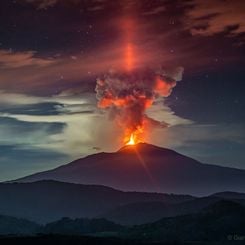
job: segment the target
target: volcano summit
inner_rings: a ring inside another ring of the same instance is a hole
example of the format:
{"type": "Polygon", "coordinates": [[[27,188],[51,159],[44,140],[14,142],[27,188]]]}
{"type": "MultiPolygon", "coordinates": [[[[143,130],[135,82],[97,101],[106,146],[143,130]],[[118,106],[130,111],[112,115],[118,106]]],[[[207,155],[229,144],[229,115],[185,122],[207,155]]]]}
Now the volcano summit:
{"type": "Polygon", "coordinates": [[[200,196],[207,195],[216,192],[230,191],[245,192],[245,170],[236,169],[201,163],[193,159],[180,154],[172,150],[159,147],[144,143],[140,143],[135,145],[129,145],[122,147],[118,152],[107,153],[103,152],[87,156],[49,171],[42,172],[16,180],[15,182],[29,182],[41,180],[56,180],[65,182],[87,184],[92,184],[109,186],[118,189],[129,191],[137,191],[158,192],[182,194],[188,194],[200,196]]]}

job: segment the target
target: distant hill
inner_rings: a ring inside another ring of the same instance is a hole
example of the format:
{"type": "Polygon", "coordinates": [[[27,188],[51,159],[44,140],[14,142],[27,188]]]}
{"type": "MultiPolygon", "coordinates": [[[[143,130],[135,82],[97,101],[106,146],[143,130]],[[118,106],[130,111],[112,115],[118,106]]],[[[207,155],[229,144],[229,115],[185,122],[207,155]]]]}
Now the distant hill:
{"type": "Polygon", "coordinates": [[[140,191],[170,193],[187,194],[199,196],[209,195],[216,192],[232,191],[235,192],[245,192],[245,170],[224,167],[207,164],[203,164],[193,159],[180,154],[172,150],[167,149],[144,143],[140,143],[133,146],[126,146],[116,152],[110,153],[99,153],[82,158],[52,170],[39,173],[16,180],[18,182],[30,182],[42,180],[55,180],[73,183],[90,184],[103,185],[126,191],[140,191]]]}
{"type": "Polygon", "coordinates": [[[187,215],[168,218],[165,218],[153,223],[133,227],[126,230],[121,236],[125,238],[136,239],[141,239],[145,241],[185,241],[191,241],[195,242],[202,241],[219,241],[230,242],[228,236],[233,236],[234,234],[242,236],[244,234],[245,220],[245,207],[237,203],[230,201],[223,200],[213,204],[196,214],[187,215]]]}
{"type": "Polygon", "coordinates": [[[25,235],[48,234],[73,235],[85,235],[94,234],[92,235],[103,233],[108,234],[112,234],[120,231],[124,228],[122,226],[114,223],[105,219],[77,219],[63,218],[54,222],[43,225],[39,225],[33,222],[29,221],[25,219],[21,219],[9,216],[4,216],[0,215],[0,236],[21,236],[25,235]]]}
{"type": "MultiPolygon", "coordinates": [[[[198,212],[209,205],[225,198],[219,197],[219,193],[207,197],[199,198],[187,195],[181,195],[153,193],[127,192],[120,191],[109,187],[66,183],[54,181],[40,181],[32,183],[4,183],[0,184],[0,214],[20,218],[24,218],[39,223],[46,223],[56,221],[64,217],[69,217],[70,219],[87,218],[105,218],[116,223],[124,225],[132,225],[153,222],[161,218],[198,212]]],[[[229,193],[229,196],[241,197],[233,199],[237,202],[245,205],[245,199],[240,199],[244,196],[240,193],[229,193]]]]}
{"type": "MultiPolygon", "coordinates": [[[[63,235],[59,234],[55,235],[39,234],[41,235],[33,236],[4,237],[0,237],[0,244],[7,245],[18,245],[22,244],[27,245],[146,245],[144,241],[136,241],[128,240],[112,237],[103,237],[85,236],[63,235]]],[[[147,245],[157,245],[155,244],[157,243],[153,242],[151,243],[147,243],[147,245]]],[[[175,243],[169,243],[165,245],[178,245],[175,243]]],[[[221,244],[214,244],[217,245],[224,245],[223,243],[221,244]]]]}
{"type": "MultiPolygon", "coordinates": [[[[200,198],[196,198],[196,199],[175,204],[171,204],[160,202],[150,202],[132,203],[120,206],[102,215],[102,216],[109,220],[116,222],[123,225],[132,225],[148,223],[153,222],[165,217],[172,217],[181,215],[198,213],[203,209],[219,201],[226,199],[227,198],[212,196],[200,198]]],[[[245,199],[230,199],[244,206],[245,208],[245,199]]],[[[232,194],[236,197],[236,192],[232,194]]]]}
{"type": "Polygon", "coordinates": [[[31,235],[37,233],[40,229],[41,226],[33,222],[29,221],[25,219],[15,218],[16,217],[6,216],[0,215],[0,235],[31,235]]]}
{"type": "Polygon", "coordinates": [[[137,202],[158,202],[171,203],[173,204],[195,199],[195,197],[184,195],[173,195],[153,193],[125,192],[113,189],[105,186],[85,185],[59,182],[55,181],[38,181],[40,182],[28,183],[4,183],[0,184],[0,214],[4,215],[8,215],[21,218],[25,218],[39,223],[45,223],[58,220],[63,217],[78,218],[91,218],[98,217],[120,206],[137,202]]]}
{"type": "Polygon", "coordinates": [[[245,193],[229,192],[219,192],[221,193],[216,193],[211,196],[213,196],[226,199],[244,199],[245,201],[245,193]]]}
{"type": "Polygon", "coordinates": [[[56,245],[55,241],[59,241],[59,244],[66,244],[76,242],[75,244],[81,244],[82,240],[86,244],[159,244],[163,242],[167,242],[167,244],[180,244],[180,242],[220,242],[214,244],[226,244],[232,240],[234,235],[237,237],[244,237],[243,233],[245,225],[245,207],[236,202],[229,200],[219,200],[203,208],[195,213],[159,219],[156,222],[128,227],[119,225],[105,219],[77,219],[63,218],[54,222],[49,223],[45,225],[38,225],[27,220],[15,218],[7,216],[0,216],[0,239],[0,244],[12,244],[11,240],[1,237],[1,236],[18,237],[20,238],[12,238],[12,242],[17,242],[26,241],[26,244],[32,244],[31,241],[35,244],[47,244],[43,242],[46,241],[56,245]],[[82,236],[103,237],[103,240],[95,239],[94,242],[88,237],[80,237],[82,236]],[[22,236],[31,236],[27,239],[22,239],[22,236]],[[47,234],[42,236],[39,234],[47,234]],[[37,234],[38,236],[33,239],[37,234]],[[68,235],[71,237],[66,237],[68,235]]]}
{"type": "Polygon", "coordinates": [[[117,232],[123,229],[124,228],[120,225],[114,223],[105,219],[79,219],[61,218],[63,219],[50,223],[49,223],[43,227],[42,232],[42,233],[51,234],[73,235],[95,234],[106,232],[107,233],[112,232],[110,233],[117,232]]]}

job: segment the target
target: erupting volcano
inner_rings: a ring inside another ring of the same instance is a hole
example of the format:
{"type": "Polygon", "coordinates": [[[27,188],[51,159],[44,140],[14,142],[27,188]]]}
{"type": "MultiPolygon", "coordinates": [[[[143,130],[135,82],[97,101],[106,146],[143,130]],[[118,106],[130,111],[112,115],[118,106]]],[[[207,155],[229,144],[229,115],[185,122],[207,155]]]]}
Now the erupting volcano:
{"type": "Polygon", "coordinates": [[[125,51],[122,57],[123,64],[121,68],[111,70],[97,79],[97,84],[95,89],[97,94],[98,103],[98,107],[103,109],[108,112],[109,119],[115,120],[122,130],[124,135],[121,140],[122,144],[131,145],[142,142],[145,142],[146,135],[155,127],[165,127],[169,124],[155,119],[148,116],[146,110],[154,104],[155,99],[167,97],[171,94],[172,90],[176,85],[176,82],[182,79],[183,67],[172,68],[163,66],[159,66],[158,68],[152,68],[152,65],[147,66],[145,61],[141,63],[139,62],[136,41],[136,19],[126,15],[122,20],[120,25],[124,34],[123,46],[125,47],[125,51]]]}
{"type": "Polygon", "coordinates": [[[147,108],[151,107],[156,99],[157,99],[169,96],[176,85],[176,82],[181,80],[182,76],[183,68],[179,67],[174,69],[166,69],[162,67],[155,70],[148,68],[140,68],[129,71],[121,71],[111,70],[103,76],[97,79],[96,91],[98,102],[98,107],[106,110],[110,119],[115,120],[124,132],[124,137],[123,144],[133,144],[143,142],[147,133],[154,127],[166,127],[167,123],[162,121],[158,121],[155,119],[148,116],[146,112],[147,108]]]}

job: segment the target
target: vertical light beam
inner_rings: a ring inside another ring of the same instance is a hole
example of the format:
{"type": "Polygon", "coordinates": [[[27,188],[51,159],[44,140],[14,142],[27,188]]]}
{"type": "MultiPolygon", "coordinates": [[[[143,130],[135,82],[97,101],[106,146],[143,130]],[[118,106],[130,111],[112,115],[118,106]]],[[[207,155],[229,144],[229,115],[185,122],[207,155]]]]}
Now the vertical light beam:
{"type": "Polygon", "coordinates": [[[128,43],[126,49],[126,67],[127,71],[131,71],[133,67],[133,61],[134,57],[133,56],[133,45],[130,43],[128,43]]]}

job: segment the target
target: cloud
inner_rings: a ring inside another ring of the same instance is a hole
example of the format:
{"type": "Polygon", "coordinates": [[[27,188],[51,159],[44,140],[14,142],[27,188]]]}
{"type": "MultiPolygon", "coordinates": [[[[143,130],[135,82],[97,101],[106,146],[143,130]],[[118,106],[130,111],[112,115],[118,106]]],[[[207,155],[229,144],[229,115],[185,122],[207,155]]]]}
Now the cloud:
{"type": "Polygon", "coordinates": [[[5,91],[1,90],[0,91],[0,104],[3,105],[23,105],[34,104],[43,102],[47,102],[48,98],[42,97],[40,97],[28,95],[16,93],[6,93],[5,91]]]}
{"type": "MultiPolygon", "coordinates": [[[[65,125],[60,133],[54,135],[50,135],[49,139],[44,142],[40,142],[36,141],[36,146],[46,149],[52,149],[56,151],[65,153],[72,156],[77,157],[82,154],[86,155],[94,152],[93,147],[99,147],[104,150],[113,151],[122,146],[123,142],[123,131],[113,122],[107,119],[107,115],[98,111],[92,112],[86,112],[82,113],[81,111],[77,113],[69,113],[53,115],[36,115],[14,114],[7,114],[9,113],[0,114],[0,117],[12,118],[22,122],[26,122],[35,124],[46,123],[61,123],[65,125]],[[106,137],[107,141],[103,141],[106,137]]],[[[170,126],[192,124],[190,120],[181,118],[176,115],[167,107],[161,107],[161,109],[153,106],[153,109],[149,113],[153,119],[163,120],[167,122],[170,126]]]]}
{"type": "Polygon", "coordinates": [[[102,10],[106,7],[103,5],[96,5],[98,6],[94,5],[96,6],[92,6],[88,8],[88,11],[92,11],[90,12],[102,10]]]}
{"type": "Polygon", "coordinates": [[[62,130],[65,125],[61,122],[57,123],[53,123],[41,122],[33,124],[33,123],[25,121],[17,121],[16,119],[8,117],[0,117],[0,145],[14,145],[19,148],[31,149],[35,148],[38,144],[45,143],[49,137],[58,133],[62,131],[62,130]]]}
{"type": "MultiPolygon", "coordinates": [[[[119,142],[116,142],[115,137],[116,126],[109,122],[103,115],[90,113],[60,114],[62,115],[34,115],[12,114],[0,114],[0,117],[5,118],[11,118],[16,120],[20,122],[35,124],[50,124],[61,123],[65,125],[61,131],[56,134],[44,135],[35,141],[35,147],[38,148],[63,153],[75,158],[76,158],[82,155],[86,155],[94,152],[93,147],[102,147],[107,150],[114,149],[115,151],[115,147],[119,147],[119,142]],[[103,140],[107,138],[106,142],[103,140]],[[107,140],[111,138],[111,141],[107,140]]],[[[9,138],[11,138],[11,131],[7,131],[9,132],[9,138]]],[[[12,143],[16,142],[14,138],[12,143]]],[[[25,146],[28,147],[28,142],[25,146]]],[[[30,144],[29,147],[33,147],[30,144]]]]}
{"type": "MultiPolygon", "coordinates": [[[[1,94],[0,110],[4,105],[5,110],[0,115],[0,147],[4,145],[13,146],[18,150],[46,152],[52,152],[57,154],[66,155],[70,159],[74,159],[97,152],[97,148],[107,152],[118,150],[123,144],[123,132],[115,123],[108,119],[108,114],[96,109],[95,94],[78,95],[70,90],[57,95],[49,97],[44,97],[30,96],[23,94],[1,94]],[[49,101],[50,105],[54,104],[56,111],[39,114],[31,110],[28,113],[21,109],[28,105],[28,108],[36,108],[37,105],[41,105],[45,101],[49,101]],[[10,109],[18,106],[18,110],[12,110],[10,109]],[[15,102],[11,103],[10,97],[15,102]]],[[[168,106],[164,105],[162,99],[158,99],[146,112],[152,118],[159,121],[164,121],[168,123],[169,127],[161,129],[158,128],[149,132],[146,136],[146,142],[169,148],[175,149],[187,155],[194,146],[196,151],[189,154],[197,156],[197,159],[203,159],[200,152],[203,146],[208,142],[232,142],[239,145],[244,144],[245,140],[245,130],[244,126],[237,124],[222,124],[212,125],[198,124],[188,119],[180,117],[173,112],[168,106]]],[[[215,151],[209,154],[215,157],[215,151]]]]}
{"type": "Polygon", "coordinates": [[[146,113],[152,118],[157,121],[164,122],[168,124],[171,127],[179,125],[187,125],[195,123],[191,120],[180,117],[175,114],[168,106],[164,105],[164,99],[160,98],[162,99],[158,99],[151,107],[147,109],[146,113]]]}
{"type": "Polygon", "coordinates": [[[36,7],[39,9],[46,9],[46,8],[54,6],[58,1],[59,0],[24,0],[28,3],[32,3],[38,6],[36,7]]]}
{"type": "Polygon", "coordinates": [[[238,35],[245,32],[245,20],[244,16],[245,8],[245,1],[236,0],[232,1],[212,0],[192,0],[187,3],[189,6],[186,13],[186,19],[184,20],[185,26],[190,31],[192,35],[196,35],[209,36],[224,32],[228,32],[229,35],[234,36],[238,35]]]}
{"type": "Polygon", "coordinates": [[[11,50],[0,50],[0,68],[11,69],[24,67],[29,66],[36,66],[41,67],[50,65],[55,63],[55,60],[46,58],[41,58],[36,56],[37,52],[33,51],[14,52],[11,50]]]}
{"type": "Polygon", "coordinates": [[[91,152],[94,143],[96,143],[96,139],[94,132],[96,128],[100,131],[97,125],[99,120],[102,125],[100,113],[96,114],[94,111],[96,108],[94,100],[92,95],[84,94],[82,95],[84,96],[72,95],[70,91],[54,96],[48,97],[28,96],[30,95],[9,93],[1,92],[0,101],[0,112],[3,107],[5,112],[0,113],[0,120],[10,121],[12,123],[6,123],[0,127],[0,144],[16,145],[16,144],[27,149],[37,148],[66,154],[70,156],[75,156],[77,157],[91,152]],[[43,105],[44,102],[49,102],[50,105],[54,104],[56,111],[52,111],[52,115],[48,109],[46,115],[43,110],[41,114],[31,109],[43,105]],[[23,145],[23,133],[25,136],[25,140],[23,145]],[[29,110],[26,111],[27,104],[29,110]],[[51,126],[53,130],[50,131],[51,126]]]}
{"type": "Polygon", "coordinates": [[[81,0],[68,0],[70,1],[64,0],[25,0],[26,2],[34,5],[40,10],[46,9],[54,6],[59,3],[67,4],[71,4],[76,5],[80,3],[84,3],[84,2],[89,6],[87,10],[90,11],[96,11],[104,9],[104,3],[108,0],[89,0],[85,1],[81,0]]]}
{"type": "Polygon", "coordinates": [[[166,10],[165,6],[158,6],[150,10],[144,12],[141,14],[147,16],[159,14],[166,11],[166,10]]]}
{"type": "MultiPolygon", "coordinates": [[[[32,126],[38,131],[29,134],[32,139],[27,140],[26,148],[34,146],[39,148],[67,154],[75,158],[81,155],[86,155],[94,152],[97,147],[107,151],[114,151],[123,145],[123,132],[116,124],[108,119],[108,114],[97,109],[95,94],[88,94],[78,95],[70,90],[55,96],[47,97],[31,96],[23,94],[12,94],[1,92],[0,101],[0,111],[3,106],[5,111],[0,113],[0,118],[8,120],[17,120],[17,122],[28,125],[64,125],[55,133],[47,134],[46,128],[32,126]],[[43,107],[43,102],[49,103],[46,115],[43,107]],[[37,113],[36,109],[41,106],[42,113],[37,113]],[[53,113],[50,113],[50,105],[53,113]],[[40,138],[34,136],[38,134],[40,138]],[[25,109],[28,104],[28,110],[25,109]],[[17,107],[17,109],[12,109],[17,107]]],[[[166,106],[162,106],[162,101],[157,101],[146,113],[154,119],[166,121],[170,125],[184,125],[192,123],[190,120],[181,118],[176,115],[166,106]]],[[[10,127],[8,131],[6,128],[0,128],[1,131],[6,133],[5,137],[10,139],[9,143],[16,144],[16,138],[24,138],[17,135],[20,129],[17,125],[14,133],[10,127]]],[[[21,133],[26,130],[21,129],[21,133]]]]}
{"type": "MultiPolygon", "coordinates": [[[[73,54],[78,58],[74,60],[69,57],[71,56],[60,56],[52,59],[48,58],[37,58],[37,53],[34,55],[33,51],[26,51],[18,53],[12,53],[8,51],[3,51],[4,55],[7,59],[0,57],[0,61],[2,60],[2,64],[0,63],[0,90],[8,90],[12,92],[25,93],[36,91],[47,93],[59,90],[77,87],[82,88],[85,90],[91,89],[91,85],[95,83],[96,77],[112,68],[119,69],[117,70],[125,69],[125,53],[126,47],[122,40],[117,40],[117,42],[102,46],[94,49],[85,54],[77,52],[73,54]]],[[[173,56],[166,51],[161,53],[162,57],[159,57],[159,52],[153,44],[148,45],[147,42],[140,44],[134,49],[135,57],[134,63],[135,67],[149,66],[158,66],[160,63],[169,64],[173,61],[173,56]]]]}
{"type": "Polygon", "coordinates": [[[3,105],[16,105],[14,106],[23,105],[30,105],[34,104],[51,102],[55,103],[64,104],[64,106],[75,105],[79,105],[86,104],[88,100],[93,100],[93,99],[90,93],[83,93],[83,96],[80,95],[82,94],[78,94],[74,95],[69,92],[68,93],[64,92],[57,95],[44,97],[42,96],[37,96],[25,94],[17,93],[11,93],[0,90],[0,107],[3,105]]]}

